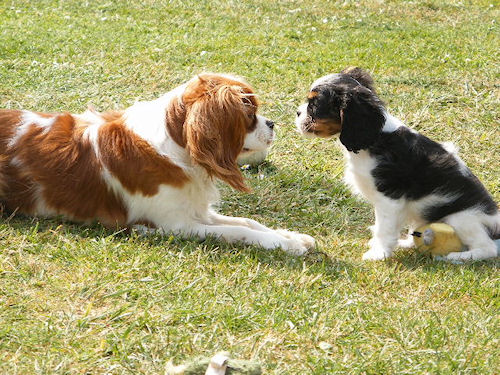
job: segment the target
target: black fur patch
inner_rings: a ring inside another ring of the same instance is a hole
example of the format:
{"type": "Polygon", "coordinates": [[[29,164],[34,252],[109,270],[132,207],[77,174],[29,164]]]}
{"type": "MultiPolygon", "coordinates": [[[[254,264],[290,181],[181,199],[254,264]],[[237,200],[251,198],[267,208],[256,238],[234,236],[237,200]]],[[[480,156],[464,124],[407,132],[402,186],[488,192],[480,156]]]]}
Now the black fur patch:
{"type": "Polygon", "coordinates": [[[340,73],[348,75],[353,78],[357,81],[362,85],[369,89],[374,93],[376,93],[373,80],[369,73],[358,67],[352,67],[344,69],[340,73]]]}
{"type": "Polygon", "coordinates": [[[361,82],[356,79],[349,74],[338,74],[314,87],[312,91],[318,94],[309,98],[308,109],[308,115],[315,119],[328,119],[342,123],[342,130],[340,136],[340,140],[349,151],[358,152],[369,147],[376,141],[385,122],[384,111],[384,104],[373,91],[371,77],[360,69],[356,68],[356,77],[360,78],[361,82]],[[364,74],[362,79],[360,71],[364,74]],[[367,86],[360,83],[364,82],[367,86]]]}
{"type": "Polygon", "coordinates": [[[376,158],[377,164],[372,173],[378,191],[393,199],[404,198],[410,200],[417,200],[434,193],[454,198],[450,203],[428,207],[423,213],[423,217],[430,222],[437,221],[448,215],[473,207],[477,208],[490,215],[496,213],[498,209],[492,197],[474,174],[466,167],[460,164],[454,156],[438,143],[403,126],[392,133],[382,133],[376,143],[368,149],[372,157],[376,158]]]}
{"type": "Polygon", "coordinates": [[[357,86],[347,91],[344,97],[344,104],[341,110],[342,118],[342,128],[340,136],[340,140],[345,147],[350,151],[357,153],[359,150],[366,149],[376,142],[381,133],[381,130],[385,122],[383,103],[378,98],[372,91],[362,86],[357,86]]]}

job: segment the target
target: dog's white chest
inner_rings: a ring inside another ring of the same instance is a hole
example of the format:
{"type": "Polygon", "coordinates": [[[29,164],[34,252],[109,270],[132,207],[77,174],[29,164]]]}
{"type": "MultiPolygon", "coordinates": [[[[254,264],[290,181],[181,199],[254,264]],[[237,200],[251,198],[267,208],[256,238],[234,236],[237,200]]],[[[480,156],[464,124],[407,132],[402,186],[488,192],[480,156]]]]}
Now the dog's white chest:
{"type": "Polygon", "coordinates": [[[346,158],[347,162],[345,176],[346,183],[351,186],[354,192],[361,195],[370,201],[373,201],[377,192],[373,177],[371,173],[376,164],[375,160],[371,157],[367,151],[361,151],[357,154],[350,152],[346,152],[346,158]]]}

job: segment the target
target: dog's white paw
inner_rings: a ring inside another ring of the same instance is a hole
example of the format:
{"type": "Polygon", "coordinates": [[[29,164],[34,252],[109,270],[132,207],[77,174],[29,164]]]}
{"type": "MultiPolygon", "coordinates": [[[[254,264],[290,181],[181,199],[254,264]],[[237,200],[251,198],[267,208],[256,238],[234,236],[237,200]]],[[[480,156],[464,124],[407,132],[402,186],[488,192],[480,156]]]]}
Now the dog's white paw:
{"type": "Polygon", "coordinates": [[[137,232],[140,235],[145,236],[154,234],[158,233],[158,229],[149,227],[144,225],[138,224],[132,226],[133,231],[137,232]]]}
{"type": "Polygon", "coordinates": [[[287,246],[283,247],[282,248],[289,254],[297,256],[301,256],[307,253],[309,249],[299,242],[294,240],[289,240],[290,242],[287,246]]]}
{"type": "Polygon", "coordinates": [[[297,233],[298,236],[300,236],[302,243],[309,249],[313,249],[316,245],[315,239],[311,236],[306,234],[297,233]]]}
{"type": "Polygon", "coordinates": [[[397,246],[401,248],[406,249],[415,247],[415,244],[413,236],[409,236],[403,239],[399,239],[398,242],[397,246]]]}
{"type": "Polygon", "coordinates": [[[285,237],[277,232],[269,232],[264,234],[266,235],[260,239],[259,238],[258,244],[263,247],[269,250],[280,248],[289,253],[295,255],[301,255],[305,253],[307,249],[301,242],[294,238],[293,239],[285,237]]]}
{"type": "Polygon", "coordinates": [[[373,239],[369,241],[370,245],[370,250],[364,253],[362,259],[365,260],[383,260],[391,257],[392,255],[392,251],[383,246],[378,243],[373,239]]]}
{"type": "Polygon", "coordinates": [[[297,242],[307,249],[306,251],[315,247],[315,240],[312,236],[305,234],[290,231],[282,229],[279,229],[275,231],[282,236],[289,239],[297,242]]]}

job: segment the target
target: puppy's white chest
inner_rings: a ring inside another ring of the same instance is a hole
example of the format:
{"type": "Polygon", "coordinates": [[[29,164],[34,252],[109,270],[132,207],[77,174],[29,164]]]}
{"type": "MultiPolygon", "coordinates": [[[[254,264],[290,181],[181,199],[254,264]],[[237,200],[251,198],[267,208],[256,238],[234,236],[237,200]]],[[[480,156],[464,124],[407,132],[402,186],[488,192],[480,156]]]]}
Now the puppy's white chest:
{"type": "Polygon", "coordinates": [[[361,195],[370,201],[374,201],[377,192],[373,177],[371,173],[376,165],[376,161],[371,157],[367,151],[361,151],[357,154],[350,152],[346,152],[347,166],[346,164],[345,179],[347,184],[350,185],[354,192],[361,195]]]}

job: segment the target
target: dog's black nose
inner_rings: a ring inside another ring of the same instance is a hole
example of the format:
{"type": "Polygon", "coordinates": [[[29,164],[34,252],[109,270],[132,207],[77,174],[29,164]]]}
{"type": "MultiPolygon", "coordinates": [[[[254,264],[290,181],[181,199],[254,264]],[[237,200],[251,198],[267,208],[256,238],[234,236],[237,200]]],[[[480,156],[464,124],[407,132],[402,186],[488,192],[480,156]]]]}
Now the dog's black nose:
{"type": "Polygon", "coordinates": [[[297,110],[296,115],[297,113],[297,117],[299,117],[300,116],[302,112],[299,110],[297,110]]]}
{"type": "Polygon", "coordinates": [[[275,125],[274,122],[270,121],[271,120],[266,120],[266,125],[271,129],[273,129],[275,125]]]}

